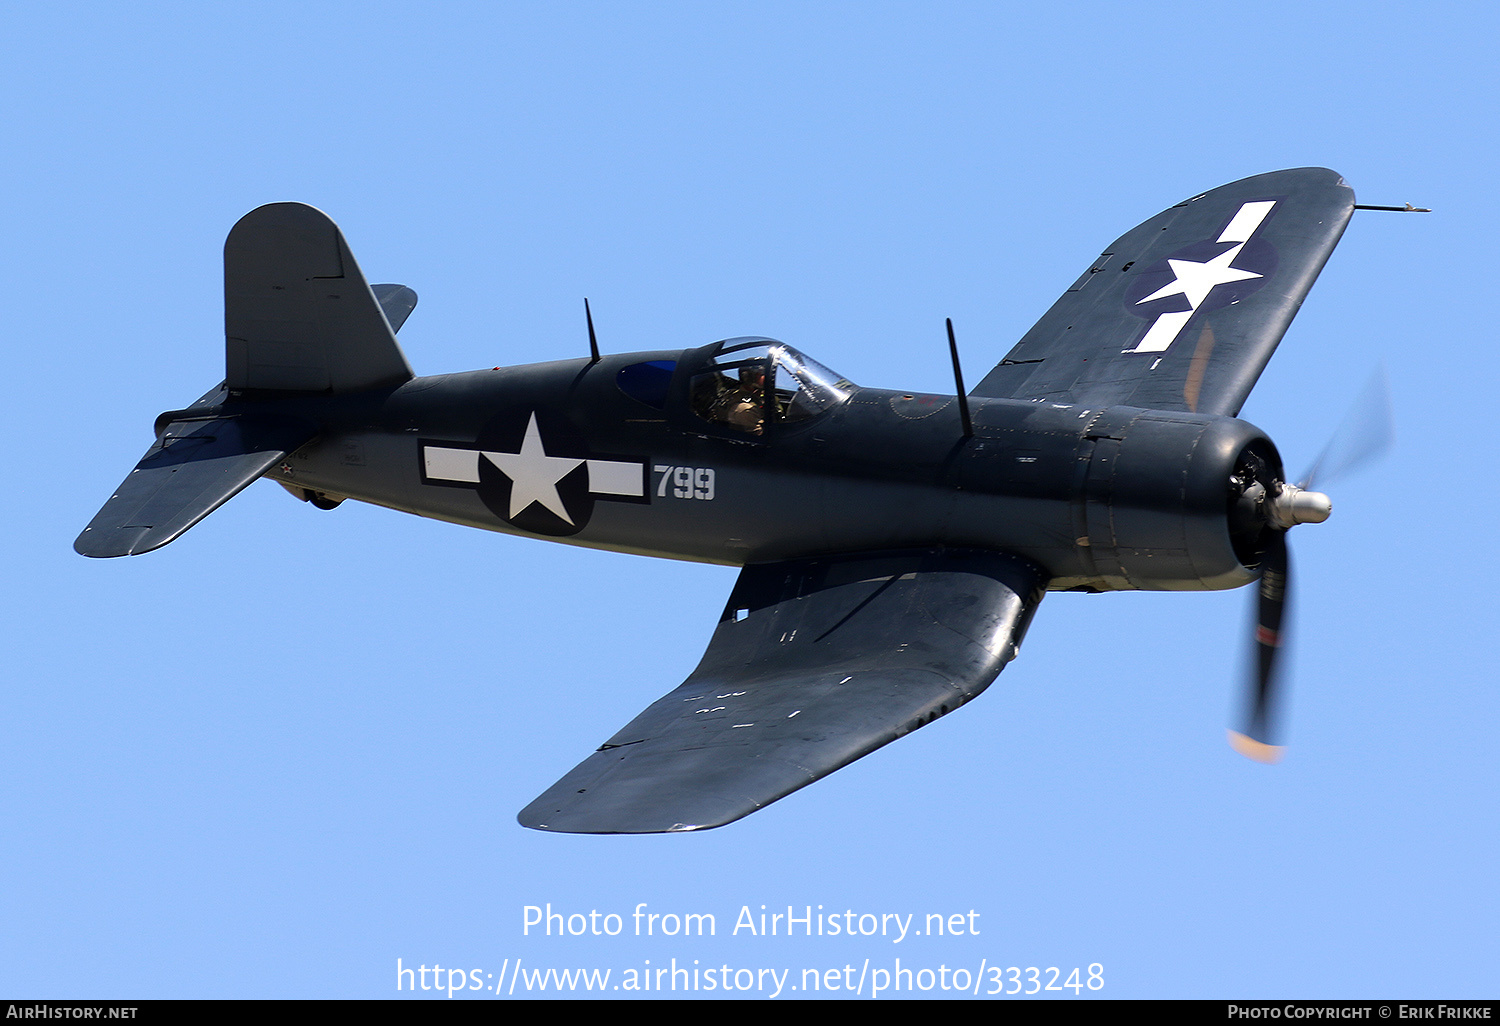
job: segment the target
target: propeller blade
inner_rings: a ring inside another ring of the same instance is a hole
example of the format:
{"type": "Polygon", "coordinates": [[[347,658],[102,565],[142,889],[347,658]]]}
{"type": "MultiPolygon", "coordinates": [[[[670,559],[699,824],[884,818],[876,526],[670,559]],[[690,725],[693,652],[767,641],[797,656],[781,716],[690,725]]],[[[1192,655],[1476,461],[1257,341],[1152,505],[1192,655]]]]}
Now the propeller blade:
{"type": "MultiPolygon", "coordinates": [[[[1324,522],[1331,512],[1331,500],[1313,487],[1346,475],[1383,454],[1394,440],[1393,416],[1388,381],[1383,365],[1377,367],[1299,486],[1277,481],[1267,485],[1268,494],[1255,504],[1269,532],[1269,544],[1261,559],[1261,572],[1255,614],[1254,655],[1246,725],[1243,731],[1228,731],[1231,747],[1247,757],[1266,763],[1278,762],[1285,750],[1274,742],[1281,659],[1290,593],[1290,561],[1286,532],[1296,524],[1324,522]]],[[[1247,489],[1239,499],[1241,505],[1254,498],[1247,489]]]]}
{"type": "Polygon", "coordinates": [[[1342,421],[1305,477],[1302,488],[1311,490],[1315,481],[1324,484],[1344,476],[1381,455],[1390,447],[1394,439],[1394,420],[1387,376],[1383,364],[1376,370],[1357,397],[1342,421]]]}
{"type": "Polygon", "coordinates": [[[1284,748],[1272,742],[1280,676],[1279,659],[1284,639],[1283,627],[1290,588],[1290,561],[1285,530],[1271,531],[1271,542],[1263,558],[1256,610],[1255,645],[1247,725],[1242,732],[1229,731],[1229,743],[1239,753],[1260,762],[1273,763],[1281,758],[1284,748]]]}

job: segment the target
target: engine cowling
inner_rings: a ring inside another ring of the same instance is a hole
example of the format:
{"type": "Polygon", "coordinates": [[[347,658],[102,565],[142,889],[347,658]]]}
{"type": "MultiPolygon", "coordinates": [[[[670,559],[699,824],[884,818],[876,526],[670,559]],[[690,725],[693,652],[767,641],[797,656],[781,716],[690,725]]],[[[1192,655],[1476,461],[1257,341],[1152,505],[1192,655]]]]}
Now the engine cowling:
{"type": "Polygon", "coordinates": [[[1078,543],[1095,572],[1093,586],[1103,589],[1214,590],[1237,587],[1254,580],[1267,543],[1264,495],[1280,495],[1285,480],[1279,453],[1264,432],[1240,419],[1115,406],[1102,412],[1085,428],[1085,445],[1093,443],[1074,503],[1075,519],[1085,527],[1078,543]]]}

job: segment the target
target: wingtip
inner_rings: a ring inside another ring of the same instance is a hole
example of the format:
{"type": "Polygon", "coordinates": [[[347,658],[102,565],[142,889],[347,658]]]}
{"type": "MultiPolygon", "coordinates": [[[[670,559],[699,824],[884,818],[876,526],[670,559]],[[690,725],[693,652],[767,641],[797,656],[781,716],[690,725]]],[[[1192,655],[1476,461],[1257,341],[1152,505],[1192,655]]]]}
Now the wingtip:
{"type": "Polygon", "coordinates": [[[73,549],[77,554],[91,558],[113,558],[138,554],[163,546],[174,537],[149,545],[142,545],[143,540],[150,532],[150,528],[110,528],[97,529],[90,525],[83,530],[74,542],[73,549]]]}
{"type": "Polygon", "coordinates": [[[523,827],[549,833],[600,834],[684,833],[711,829],[742,817],[745,812],[720,822],[673,822],[669,824],[657,818],[619,815],[614,809],[597,810],[590,814],[557,807],[555,803],[545,803],[543,809],[537,810],[529,806],[517,814],[517,822],[523,827]]]}
{"type": "Polygon", "coordinates": [[[1276,746],[1261,742],[1233,730],[1227,730],[1229,745],[1241,755],[1264,764],[1274,764],[1280,761],[1284,753],[1284,746],[1276,746]]]}

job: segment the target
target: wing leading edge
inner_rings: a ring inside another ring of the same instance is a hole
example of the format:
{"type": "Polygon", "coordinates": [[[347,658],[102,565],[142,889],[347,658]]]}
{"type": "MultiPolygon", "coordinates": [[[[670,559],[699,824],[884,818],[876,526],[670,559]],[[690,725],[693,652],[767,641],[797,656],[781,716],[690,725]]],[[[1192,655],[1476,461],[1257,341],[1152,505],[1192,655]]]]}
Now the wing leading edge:
{"type": "Polygon", "coordinates": [[[971,393],[988,398],[1042,399],[1087,405],[1120,405],[1221,415],[1237,414],[1342,234],[1354,210],[1354,193],[1337,173],[1323,168],[1302,168],[1264,174],[1222,186],[1163,211],[1115,241],[971,393]]]}
{"type": "Polygon", "coordinates": [[[521,825],[544,830],[587,833],[647,833],[709,828],[732,822],[957,708],[982,692],[1017,651],[1046,582],[1039,569],[1018,558],[996,552],[939,550],[818,558],[749,566],[742,571],[703,660],[682,685],[650,706],[519,814],[521,825]]]}

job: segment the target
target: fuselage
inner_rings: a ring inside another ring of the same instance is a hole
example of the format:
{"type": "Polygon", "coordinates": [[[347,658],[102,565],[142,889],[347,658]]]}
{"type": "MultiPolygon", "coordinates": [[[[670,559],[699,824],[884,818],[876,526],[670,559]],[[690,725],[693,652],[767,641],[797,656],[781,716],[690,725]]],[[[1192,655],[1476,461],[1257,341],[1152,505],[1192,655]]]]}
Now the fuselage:
{"type": "Polygon", "coordinates": [[[418,378],[390,391],[315,400],[284,399],[288,412],[318,418],[323,432],[266,475],[323,505],[346,497],[472,527],[619,551],[732,565],[842,552],[940,547],[998,549],[1041,566],[1055,589],[1216,589],[1240,586],[1256,576],[1237,553],[1227,521],[1226,487],[1236,459],[1248,446],[1275,454],[1264,434],[1239,419],[1117,407],[1090,409],[1049,402],[971,399],[974,435],[965,438],[956,397],[856,387],[774,341],[750,338],[687,351],[639,353],[418,378]]]}

